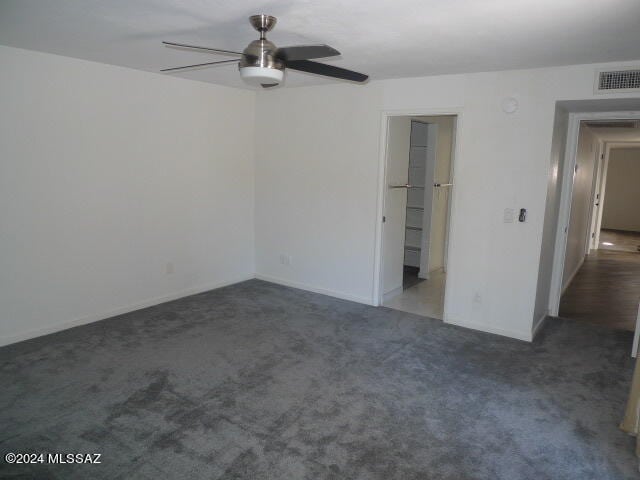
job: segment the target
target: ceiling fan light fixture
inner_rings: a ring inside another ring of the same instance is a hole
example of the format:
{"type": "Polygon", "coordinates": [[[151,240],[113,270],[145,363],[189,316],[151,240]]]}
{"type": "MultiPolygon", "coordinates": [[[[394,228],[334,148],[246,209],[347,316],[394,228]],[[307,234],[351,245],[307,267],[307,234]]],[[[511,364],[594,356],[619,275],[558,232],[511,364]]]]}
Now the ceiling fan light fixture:
{"type": "Polygon", "coordinates": [[[282,82],[284,74],[283,70],[273,68],[256,66],[245,66],[239,68],[241,77],[246,82],[255,86],[259,86],[262,84],[278,84],[282,82]]]}
{"type": "Polygon", "coordinates": [[[307,45],[299,45],[277,48],[275,44],[267,39],[266,35],[275,25],[277,21],[275,17],[267,15],[255,15],[250,18],[250,22],[260,35],[259,39],[252,41],[242,52],[171,42],[163,42],[166,46],[192,49],[196,50],[235,56],[239,58],[164,69],[163,72],[173,72],[191,68],[227,63],[237,63],[241,78],[248,84],[269,88],[279,85],[283,81],[285,69],[289,69],[312,74],[362,83],[368,79],[367,75],[349,70],[333,65],[315,62],[309,59],[334,57],[339,56],[341,52],[325,44],[307,45]]]}

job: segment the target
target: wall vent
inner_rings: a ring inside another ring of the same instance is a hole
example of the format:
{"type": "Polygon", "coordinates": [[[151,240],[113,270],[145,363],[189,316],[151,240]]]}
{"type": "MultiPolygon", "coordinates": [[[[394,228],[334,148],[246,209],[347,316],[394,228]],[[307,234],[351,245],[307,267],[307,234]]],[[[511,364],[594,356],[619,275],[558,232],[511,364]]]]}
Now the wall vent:
{"type": "Polygon", "coordinates": [[[597,76],[596,93],[602,93],[626,92],[635,91],[640,91],[640,68],[620,68],[622,69],[603,71],[599,71],[597,76]]]}

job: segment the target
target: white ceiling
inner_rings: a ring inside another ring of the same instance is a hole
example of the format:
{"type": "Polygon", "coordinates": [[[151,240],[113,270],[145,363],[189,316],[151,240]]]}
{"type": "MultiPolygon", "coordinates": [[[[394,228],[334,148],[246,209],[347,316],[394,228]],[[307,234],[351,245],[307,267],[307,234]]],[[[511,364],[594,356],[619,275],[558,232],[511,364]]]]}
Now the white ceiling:
{"type": "MultiPolygon", "coordinates": [[[[327,62],[367,73],[377,79],[640,59],[640,0],[351,0],[239,0],[0,0],[0,44],[52,53],[155,72],[162,68],[230,58],[162,47],[161,40],[189,43],[234,50],[242,49],[258,35],[246,21],[250,14],[265,13],[277,16],[279,22],[269,38],[280,46],[304,43],[326,43],[342,51],[342,57],[327,62]]],[[[226,65],[173,74],[197,80],[245,88],[234,66],[226,65]]],[[[335,81],[290,71],[285,82],[290,86],[321,84],[335,81]]]]}

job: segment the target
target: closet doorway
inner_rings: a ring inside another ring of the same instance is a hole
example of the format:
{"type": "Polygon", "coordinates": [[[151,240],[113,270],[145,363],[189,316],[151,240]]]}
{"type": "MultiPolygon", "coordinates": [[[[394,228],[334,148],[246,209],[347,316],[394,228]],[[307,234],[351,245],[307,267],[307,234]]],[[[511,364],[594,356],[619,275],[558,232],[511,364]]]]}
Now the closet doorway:
{"type": "Polygon", "coordinates": [[[443,320],[451,195],[453,186],[452,171],[457,117],[453,115],[433,116],[394,116],[388,118],[384,210],[382,233],[381,302],[386,307],[443,320]]]}

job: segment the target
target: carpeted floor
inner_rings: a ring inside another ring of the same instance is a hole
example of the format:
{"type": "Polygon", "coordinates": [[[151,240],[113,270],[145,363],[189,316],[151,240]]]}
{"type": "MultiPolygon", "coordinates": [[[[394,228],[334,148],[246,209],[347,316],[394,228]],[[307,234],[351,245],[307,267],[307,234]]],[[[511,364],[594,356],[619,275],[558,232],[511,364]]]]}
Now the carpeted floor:
{"type": "Polygon", "coordinates": [[[38,465],[10,467],[0,460],[1,478],[112,479],[363,479],[538,480],[639,478],[633,440],[618,429],[633,368],[629,353],[632,334],[559,320],[551,322],[534,345],[446,325],[441,322],[383,308],[375,308],[254,280],[0,349],[0,452],[102,453],[100,465],[38,465]]]}

